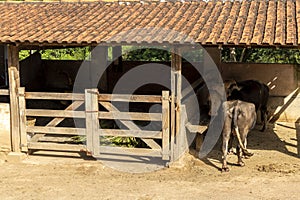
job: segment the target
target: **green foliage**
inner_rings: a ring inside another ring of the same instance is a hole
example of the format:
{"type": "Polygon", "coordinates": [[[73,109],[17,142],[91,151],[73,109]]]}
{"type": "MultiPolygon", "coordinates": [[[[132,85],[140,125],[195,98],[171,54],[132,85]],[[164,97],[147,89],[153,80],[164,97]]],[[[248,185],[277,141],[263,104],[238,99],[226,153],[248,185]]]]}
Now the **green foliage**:
{"type": "MultiPolygon", "coordinates": [[[[160,61],[167,62],[171,61],[171,54],[169,49],[167,48],[143,47],[129,46],[125,46],[122,48],[123,52],[123,57],[122,55],[123,60],[130,61],[160,61]]],[[[203,50],[201,49],[197,49],[193,50],[190,50],[186,52],[183,52],[183,61],[189,61],[194,62],[203,60],[203,50]]]]}
{"type": "MultiPolygon", "coordinates": [[[[140,142],[135,139],[137,138],[131,137],[105,137],[101,138],[101,143],[104,144],[109,145],[113,144],[117,146],[134,147],[136,147],[139,143],[140,142]]],[[[100,127],[103,129],[116,129],[118,128],[114,120],[100,120],[100,127]]]]}
{"type": "Polygon", "coordinates": [[[81,48],[82,47],[78,47],[74,48],[57,49],[53,49],[41,50],[40,52],[42,56],[42,59],[49,60],[84,60],[88,57],[90,52],[90,48],[89,47],[85,47],[81,48]]]}
{"type": "MultiPolygon", "coordinates": [[[[296,64],[300,64],[300,50],[298,49],[287,49],[283,48],[279,49],[269,48],[249,48],[245,49],[241,48],[236,48],[234,52],[235,52],[236,61],[238,62],[255,63],[283,63],[296,64]]],[[[234,61],[230,55],[230,49],[225,47],[222,51],[222,60],[226,62],[234,61]]]]}
{"type": "Polygon", "coordinates": [[[73,143],[78,144],[82,144],[86,143],[86,136],[73,136],[72,138],[71,136],[72,142],[73,143]]]}
{"type": "Polygon", "coordinates": [[[21,50],[19,53],[19,57],[20,61],[28,57],[29,55],[30,57],[30,51],[28,50],[21,50]]]}
{"type": "MultiPolygon", "coordinates": [[[[75,48],[54,49],[50,49],[42,50],[39,51],[41,54],[42,59],[49,60],[83,60],[87,59],[90,54],[90,48],[88,47],[77,47],[75,48]]],[[[21,50],[19,54],[20,61],[30,56],[30,50],[21,50]]]]}
{"type": "Polygon", "coordinates": [[[170,61],[171,57],[169,51],[163,49],[151,48],[145,48],[147,47],[140,48],[133,46],[125,46],[122,48],[123,52],[123,57],[122,55],[123,60],[130,61],[170,61]]]}
{"type": "Polygon", "coordinates": [[[140,143],[135,139],[137,138],[131,137],[114,137],[110,139],[111,142],[117,146],[133,147],[135,147],[140,143]]]}

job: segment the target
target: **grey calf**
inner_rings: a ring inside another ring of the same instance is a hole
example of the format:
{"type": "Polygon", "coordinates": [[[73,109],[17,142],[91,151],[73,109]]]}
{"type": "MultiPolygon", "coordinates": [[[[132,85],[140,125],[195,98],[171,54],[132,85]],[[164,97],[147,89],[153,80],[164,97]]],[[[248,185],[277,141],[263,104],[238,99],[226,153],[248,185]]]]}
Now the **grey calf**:
{"type": "Polygon", "coordinates": [[[244,162],[242,160],[242,155],[250,156],[254,155],[246,149],[248,132],[253,128],[256,122],[256,113],[254,104],[238,100],[231,101],[227,101],[223,103],[223,108],[225,120],[223,130],[222,132],[223,140],[222,150],[223,154],[223,160],[222,171],[225,172],[229,171],[227,164],[226,158],[228,153],[229,143],[230,138],[233,136],[237,137],[238,141],[237,153],[238,159],[238,165],[244,166],[244,162]]]}

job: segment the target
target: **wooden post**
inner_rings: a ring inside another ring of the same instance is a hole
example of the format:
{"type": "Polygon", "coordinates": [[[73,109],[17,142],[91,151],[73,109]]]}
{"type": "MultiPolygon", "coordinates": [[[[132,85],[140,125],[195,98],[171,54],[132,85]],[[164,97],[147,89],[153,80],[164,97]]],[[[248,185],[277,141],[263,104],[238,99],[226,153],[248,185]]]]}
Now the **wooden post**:
{"type": "Polygon", "coordinates": [[[18,90],[20,86],[19,65],[19,59],[18,54],[19,52],[18,47],[9,44],[8,49],[8,61],[9,83],[9,87],[10,103],[11,125],[11,131],[12,147],[12,151],[15,152],[19,152],[21,151],[20,146],[20,121],[19,113],[18,90]]]}
{"type": "Polygon", "coordinates": [[[98,90],[96,89],[86,89],[85,92],[85,99],[86,119],[86,140],[87,152],[91,152],[91,155],[95,156],[99,156],[100,154],[100,145],[99,132],[99,128],[98,111],[99,113],[98,104],[98,90]]]}
{"type": "Polygon", "coordinates": [[[175,61],[175,57],[174,53],[172,53],[171,58],[171,162],[174,161],[175,161],[175,130],[176,130],[175,126],[176,126],[175,122],[176,118],[175,113],[175,105],[176,101],[175,97],[176,93],[176,83],[175,64],[174,66],[175,61]]]}
{"type": "Polygon", "coordinates": [[[170,128],[169,130],[170,124],[170,119],[169,114],[170,116],[169,110],[170,112],[169,99],[169,91],[162,91],[162,159],[165,160],[169,160],[170,156],[170,128]]]}
{"type": "Polygon", "coordinates": [[[19,90],[19,109],[20,113],[19,117],[20,127],[20,134],[21,150],[25,152],[29,151],[28,150],[27,140],[26,123],[26,110],[25,93],[25,89],[24,87],[20,87],[19,90]]]}
{"type": "Polygon", "coordinates": [[[171,146],[171,162],[175,160],[174,156],[175,144],[175,95],[173,92],[171,95],[171,106],[170,115],[171,119],[170,120],[171,136],[171,142],[170,140],[171,146]]]}
{"type": "MultiPolygon", "coordinates": [[[[171,92],[176,95],[175,96],[175,100],[176,106],[175,111],[175,123],[173,122],[175,125],[175,143],[173,151],[174,154],[173,159],[178,159],[181,153],[180,150],[179,146],[180,142],[180,136],[181,132],[180,132],[181,112],[181,102],[182,94],[181,96],[182,84],[182,79],[181,75],[182,61],[178,47],[174,47],[171,57],[171,92]]],[[[171,116],[171,118],[174,118],[174,117],[171,116]]]]}

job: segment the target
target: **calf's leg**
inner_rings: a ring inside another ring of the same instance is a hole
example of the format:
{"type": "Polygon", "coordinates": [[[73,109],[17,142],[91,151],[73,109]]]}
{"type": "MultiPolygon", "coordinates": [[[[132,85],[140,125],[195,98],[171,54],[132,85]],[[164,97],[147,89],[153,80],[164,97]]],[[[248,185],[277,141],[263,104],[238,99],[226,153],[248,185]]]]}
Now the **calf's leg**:
{"type": "Polygon", "coordinates": [[[267,114],[268,112],[266,107],[262,107],[260,110],[261,116],[261,120],[263,124],[263,126],[261,130],[259,131],[264,132],[265,131],[267,122],[267,114]]]}
{"type": "Polygon", "coordinates": [[[222,172],[228,172],[229,170],[228,165],[227,167],[227,162],[226,158],[227,160],[228,150],[228,144],[230,137],[230,135],[231,131],[225,131],[227,130],[223,131],[223,137],[222,150],[223,154],[222,159],[222,172]]]}

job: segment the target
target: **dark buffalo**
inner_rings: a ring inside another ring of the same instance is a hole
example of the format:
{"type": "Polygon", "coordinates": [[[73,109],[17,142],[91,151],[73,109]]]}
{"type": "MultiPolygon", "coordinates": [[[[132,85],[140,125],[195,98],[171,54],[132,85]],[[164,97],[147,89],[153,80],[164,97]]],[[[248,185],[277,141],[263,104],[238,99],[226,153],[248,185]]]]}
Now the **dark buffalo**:
{"type": "Polygon", "coordinates": [[[229,141],[233,139],[232,136],[235,136],[238,140],[237,152],[238,160],[238,165],[244,166],[244,162],[242,160],[242,155],[249,156],[254,155],[246,149],[248,132],[253,128],[256,122],[256,113],[254,104],[238,100],[234,100],[232,101],[227,101],[223,103],[223,108],[225,120],[223,129],[222,134],[223,138],[222,153],[223,151],[222,164],[222,171],[225,172],[229,171],[229,168],[227,166],[227,162],[226,158],[228,154],[229,141]]]}
{"type": "Polygon", "coordinates": [[[267,117],[267,105],[269,97],[269,90],[268,86],[258,81],[254,80],[244,80],[246,81],[235,82],[231,82],[231,83],[226,85],[226,88],[227,100],[240,100],[252,103],[256,106],[255,107],[256,111],[260,110],[261,114],[261,119],[263,126],[261,130],[262,131],[264,131],[266,127],[267,117]]]}

